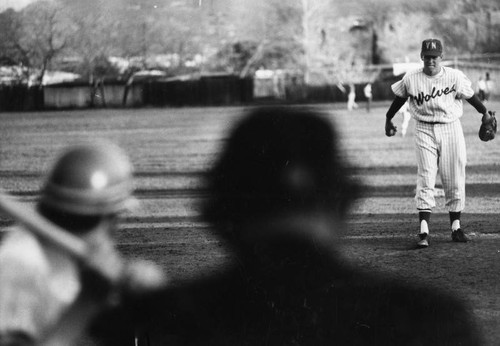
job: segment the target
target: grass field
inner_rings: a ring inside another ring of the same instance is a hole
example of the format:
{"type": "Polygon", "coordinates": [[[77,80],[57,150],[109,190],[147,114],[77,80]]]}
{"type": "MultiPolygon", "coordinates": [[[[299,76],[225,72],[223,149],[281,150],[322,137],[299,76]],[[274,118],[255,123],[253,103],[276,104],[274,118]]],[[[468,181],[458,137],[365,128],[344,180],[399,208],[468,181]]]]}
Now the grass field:
{"type": "MultiPolygon", "coordinates": [[[[120,249],[127,257],[140,257],[155,260],[163,266],[174,284],[181,284],[185,280],[218,270],[230,257],[199,216],[199,201],[204,199],[203,176],[212,164],[230,128],[240,116],[243,107],[223,108],[146,109],[65,111],[33,113],[0,113],[0,187],[19,197],[25,204],[32,204],[37,197],[43,175],[53,162],[57,153],[66,145],[82,140],[105,138],[115,141],[127,150],[135,167],[135,192],[141,203],[137,209],[127,215],[118,239],[120,249]]],[[[438,197],[431,224],[432,244],[427,250],[415,250],[415,235],[417,231],[417,218],[413,198],[416,175],[416,164],[413,143],[413,120],[406,137],[397,136],[389,138],[384,135],[384,116],[389,103],[376,103],[370,114],[362,108],[349,113],[342,104],[314,106],[328,114],[341,136],[341,143],[347,159],[356,169],[356,176],[364,185],[364,194],[351,211],[342,251],[348,260],[363,267],[396,276],[403,280],[420,282],[447,290],[463,299],[471,308],[483,329],[487,345],[497,345],[500,341],[500,234],[498,210],[500,206],[500,138],[488,143],[481,142],[477,135],[481,117],[469,104],[464,104],[465,114],[462,119],[468,151],[467,186],[467,203],[462,222],[463,229],[473,234],[473,241],[466,244],[451,243],[448,219],[443,197],[438,197]]],[[[13,221],[2,217],[0,223],[2,229],[13,221]]],[[[491,102],[489,108],[500,109],[500,102],[491,102]]],[[[400,124],[401,118],[395,118],[396,125],[400,124]]]]}

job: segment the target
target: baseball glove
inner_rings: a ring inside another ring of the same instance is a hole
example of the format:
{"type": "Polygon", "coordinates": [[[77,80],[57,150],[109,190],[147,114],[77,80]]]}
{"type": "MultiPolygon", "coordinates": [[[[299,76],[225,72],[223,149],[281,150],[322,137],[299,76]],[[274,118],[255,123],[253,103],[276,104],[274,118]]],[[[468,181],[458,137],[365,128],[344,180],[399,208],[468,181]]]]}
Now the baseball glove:
{"type": "Polygon", "coordinates": [[[497,121],[495,116],[495,112],[491,111],[487,111],[490,116],[486,121],[483,121],[480,127],[479,132],[479,138],[483,141],[487,142],[485,141],[493,140],[495,137],[497,130],[497,121]]]}

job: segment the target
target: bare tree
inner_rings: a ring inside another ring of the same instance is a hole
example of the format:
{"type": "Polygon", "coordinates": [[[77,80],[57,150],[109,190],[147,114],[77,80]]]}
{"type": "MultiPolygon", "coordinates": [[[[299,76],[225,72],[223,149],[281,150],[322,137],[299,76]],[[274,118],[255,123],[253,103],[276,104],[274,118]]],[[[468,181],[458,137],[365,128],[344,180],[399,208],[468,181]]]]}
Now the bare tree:
{"type": "Polygon", "coordinates": [[[19,49],[19,45],[22,27],[21,19],[19,13],[11,9],[9,9],[4,12],[0,13],[0,46],[1,56],[3,60],[20,61],[24,60],[23,51],[19,49]]]}
{"type": "Polygon", "coordinates": [[[24,55],[28,66],[37,68],[39,70],[36,82],[41,85],[45,74],[53,59],[64,50],[67,44],[67,33],[63,25],[61,8],[55,2],[42,0],[31,4],[22,11],[22,32],[17,43],[19,51],[24,55]]]}
{"type": "Polygon", "coordinates": [[[12,9],[9,9],[4,12],[0,13],[0,53],[1,51],[0,59],[2,65],[15,65],[21,67],[18,77],[18,83],[25,83],[28,81],[29,73],[28,67],[30,63],[27,50],[21,46],[21,38],[23,34],[23,26],[20,13],[17,12],[12,9]]]}
{"type": "Polygon", "coordinates": [[[91,107],[99,100],[104,107],[106,102],[103,85],[105,77],[115,71],[108,60],[117,50],[117,43],[122,35],[126,34],[120,26],[121,22],[116,21],[114,16],[116,3],[112,2],[107,3],[96,0],[87,0],[89,1],[74,2],[66,3],[65,7],[68,20],[68,30],[71,36],[69,52],[81,58],[81,74],[88,79],[89,85],[91,107]]]}

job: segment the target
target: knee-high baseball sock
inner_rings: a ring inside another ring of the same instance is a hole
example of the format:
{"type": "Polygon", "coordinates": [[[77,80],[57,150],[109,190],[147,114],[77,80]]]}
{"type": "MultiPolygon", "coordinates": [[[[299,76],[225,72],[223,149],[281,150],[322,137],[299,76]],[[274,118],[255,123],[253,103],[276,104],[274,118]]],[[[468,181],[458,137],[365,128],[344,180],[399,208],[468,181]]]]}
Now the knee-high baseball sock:
{"type": "Polygon", "coordinates": [[[430,220],[431,210],[425,210],[421,209],[423,210],[419,210],[420,231],[420,233],[429,233],[429,230],[428,225],[430,220]]]}
{"type": "Polygon", "coordinates": [[[461,212],[449,212],[450,222],[452,230],[452,231],[456,230],[460,228],[460,222],[461,212]]]}

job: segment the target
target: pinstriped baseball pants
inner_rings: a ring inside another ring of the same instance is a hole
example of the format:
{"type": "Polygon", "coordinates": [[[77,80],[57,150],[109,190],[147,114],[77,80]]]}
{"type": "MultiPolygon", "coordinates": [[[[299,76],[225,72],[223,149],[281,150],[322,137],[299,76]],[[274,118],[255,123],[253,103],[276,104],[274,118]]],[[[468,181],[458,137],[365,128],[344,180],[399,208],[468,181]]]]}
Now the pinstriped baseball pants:
{"type": "Polygon", "coordinates": [[[448,211],[453,212],[463,211],[465,204],[465,181],[466,149],[465,140],[460,119],[450,123],[439,123],[435,124],[416,121],[415,136],[417,163],[418,169],[416,193],[415,198],[417,209],[431,209],[435,207],[435,203],[434,190],[438,172],[441,178],[445,195],[446,207],[448,211]]]}

